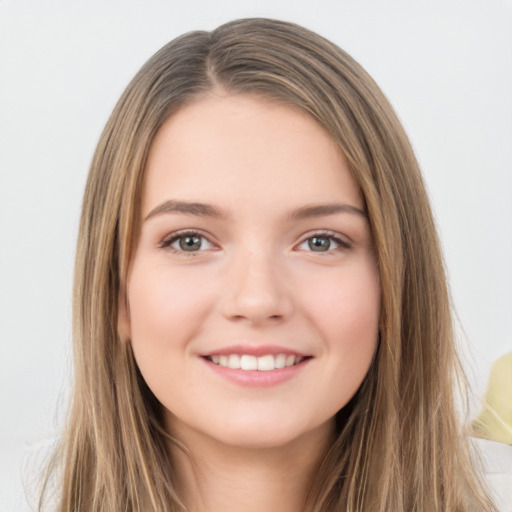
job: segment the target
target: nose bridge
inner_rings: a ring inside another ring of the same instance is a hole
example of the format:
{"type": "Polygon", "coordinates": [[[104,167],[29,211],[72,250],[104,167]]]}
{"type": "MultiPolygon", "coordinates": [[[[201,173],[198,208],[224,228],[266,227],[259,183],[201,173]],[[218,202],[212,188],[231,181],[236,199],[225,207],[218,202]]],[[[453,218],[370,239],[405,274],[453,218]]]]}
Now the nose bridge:
{"type": "Polygon", "coordinates": [[[286,277],[281,267],[279,257],[270,250],[266,250],[260,246],[250,246],[239,250],[230,263],[226,293],[225,314],[231,318],[245,318],[252,323],[259,323],[271,320],[275,321],[284,318],[290,314],[292,309],[291,298],[287,292],[286,277]]]}

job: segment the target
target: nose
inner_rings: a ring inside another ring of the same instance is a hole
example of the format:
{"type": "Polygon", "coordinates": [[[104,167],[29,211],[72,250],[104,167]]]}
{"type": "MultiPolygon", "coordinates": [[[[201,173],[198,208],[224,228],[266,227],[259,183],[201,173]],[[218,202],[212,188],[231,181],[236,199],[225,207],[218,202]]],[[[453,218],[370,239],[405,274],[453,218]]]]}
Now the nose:
{"type": "Polygon", "coordinates": [[[284,273],[279,267],[271,256],[263,254],[252,253],[238,256],[237,261],[232,262],[228,273],[229,277],[225,283],[224,297],[222,303],[223,313],[229,320],[244,321],[255,326],[280,323],[291,315],[293,310],[292,296],[289,291],[284,273]]]}

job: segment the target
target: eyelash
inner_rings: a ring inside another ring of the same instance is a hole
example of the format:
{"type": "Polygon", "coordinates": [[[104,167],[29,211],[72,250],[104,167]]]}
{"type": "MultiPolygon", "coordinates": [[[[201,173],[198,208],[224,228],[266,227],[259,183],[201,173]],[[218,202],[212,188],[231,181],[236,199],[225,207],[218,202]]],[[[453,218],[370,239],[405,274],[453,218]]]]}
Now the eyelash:
{"type": "MultiPolygon", "coordinates": [[[[188,237],[196,237],[206,241],[213,246],[215,246],[215,244],[209,240],[209,238],[199,231],[189,230],[174,233],[162,240],[162,241],[159,245],[160,248],[168,250],[171,252],[188,256],[194,256],[202,250],[192,251],[188,251],[172,247],[173,244],[183,238],[188,237]]],[[[327,238],[338,246],[334,248],[330,248],[326,251],[306,251],[308,252],[331,253],[334,251],[346,250],[351,248],[351,244],[340,237],[337,233],[329,231],[319,231],[310,234],[299,242],[295,247],[299,247],[303,244],[314,238],[327,238]]]]}
{"type": "MultiPolygon", "coordinates": [[[[315,251],[317,252],[326,254],[331,253],[335,251],[340,251],[347,250],[351,248],[351,244],[345,239],[341,238],[339,234],[335,232],[329,231],[319,231],[309,234],[304,238],[302,240],[296,247],[300,246],[310,240],[314,238],[326,238],[335,243],[337,247],[331,249],[331,248],[326,251],[315,251]]],[[[310,252],[316,252],[311,250],[310,252]]]]}
{"type": "Polygon", "coordinates": [[[173,244],[181,239],[188,237],[196,237],[206,241],[213,246],[215,245],[202,232],[191,230],[186,231],[182,231],[174,233],[167,237],[163,239],[161,243],[159,244],[160,248],[165,249],[171,252],[188,256],[195,256],[199,252],[202,250],[194,251],[187,251],[179,249],[172,247],[172,243],[173,244]]]}

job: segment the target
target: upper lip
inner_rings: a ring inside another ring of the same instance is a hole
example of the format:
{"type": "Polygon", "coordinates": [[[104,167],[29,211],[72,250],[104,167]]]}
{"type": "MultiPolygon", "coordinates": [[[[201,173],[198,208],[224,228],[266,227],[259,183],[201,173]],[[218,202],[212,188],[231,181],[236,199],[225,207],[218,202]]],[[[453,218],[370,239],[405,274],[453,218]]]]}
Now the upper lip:
{"type": "Polygon", "coordinates": [[[279,355],[277,354],[293,355],[299,357],[307,357],[311,355],[294,349],[276,345],[234,345],[217,349],[206,352],[200,354],[201,357],[207,357],[215,355],[228,355],[232,354],[245,355],[252,355],[258,357],[266,355],[279,355]]]}

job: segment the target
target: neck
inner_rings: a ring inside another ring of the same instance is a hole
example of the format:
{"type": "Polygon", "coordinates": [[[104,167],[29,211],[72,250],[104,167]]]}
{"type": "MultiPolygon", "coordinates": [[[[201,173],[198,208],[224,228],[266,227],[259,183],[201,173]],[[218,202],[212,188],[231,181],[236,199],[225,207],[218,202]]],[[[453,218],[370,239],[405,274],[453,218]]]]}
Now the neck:
{"type": "Polygon", "coordinates": [[[187,447],[187,451],[172,445],[170,448],[177,474],[179,489],[184,503],[191,512],[260,512],[264,510],[286,512],[304,512],[306,508],[306,498],[316,471],[332,441],[333,424],[325,424],[283,446],[262,448],[228,446],[191,431],[177,437],[187,447]]]}

